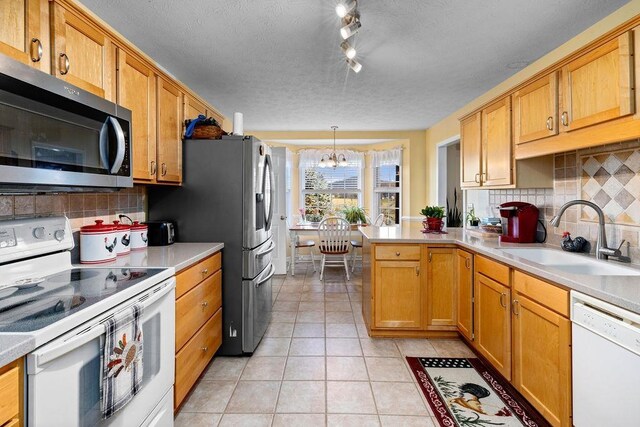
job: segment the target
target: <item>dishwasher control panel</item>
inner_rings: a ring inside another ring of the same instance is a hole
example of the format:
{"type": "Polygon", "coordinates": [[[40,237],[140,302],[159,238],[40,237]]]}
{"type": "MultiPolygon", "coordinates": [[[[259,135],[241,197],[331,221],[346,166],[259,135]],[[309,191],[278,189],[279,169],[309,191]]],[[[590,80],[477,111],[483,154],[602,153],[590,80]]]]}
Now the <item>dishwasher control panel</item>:
{"type": "Polygon", "coordinates": [[[574,292],[572,292],[571,317],[572,322],[621,346],[634,353],[640,355],[640,315],[634,313],[621,308],[585,295],[574,292]]]}

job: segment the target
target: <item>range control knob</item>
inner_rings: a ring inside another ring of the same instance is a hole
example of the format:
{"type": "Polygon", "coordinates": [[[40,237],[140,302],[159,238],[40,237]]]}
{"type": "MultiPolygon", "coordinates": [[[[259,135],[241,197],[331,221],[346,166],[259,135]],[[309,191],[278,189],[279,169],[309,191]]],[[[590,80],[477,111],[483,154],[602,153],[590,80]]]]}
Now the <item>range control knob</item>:
{"type": "Polygon", "coordinates": [[[45,236],[45,231],[44,227],[37,227],[33,229],[33,236],[37,239],[43,239],[45,236]]]}
{"type": "Polygon", "coordinates": [[[65,230],[63,229],[59,229],[54,232],[54,238],[58,241],[62,241],[65,237],[65,230]]]}

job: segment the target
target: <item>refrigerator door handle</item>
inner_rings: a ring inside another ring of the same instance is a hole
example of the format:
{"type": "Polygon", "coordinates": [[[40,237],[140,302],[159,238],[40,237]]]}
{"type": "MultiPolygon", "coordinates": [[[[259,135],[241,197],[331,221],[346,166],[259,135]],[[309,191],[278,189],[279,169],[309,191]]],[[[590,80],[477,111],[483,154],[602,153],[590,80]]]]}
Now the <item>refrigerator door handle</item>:
{"type": "Polygon", "coordinates": [[[266,187],[266,180],[269,179],[269,211],[267,217],[266,216],[265,230],[268,231],[270,230],[273,218],[274,208],[274,198],[275,194],[274,181],[274,176],[271,157],[268,153],[265,157],[265,165],[263,183],[263,194],[265,193],[266,187]]]}

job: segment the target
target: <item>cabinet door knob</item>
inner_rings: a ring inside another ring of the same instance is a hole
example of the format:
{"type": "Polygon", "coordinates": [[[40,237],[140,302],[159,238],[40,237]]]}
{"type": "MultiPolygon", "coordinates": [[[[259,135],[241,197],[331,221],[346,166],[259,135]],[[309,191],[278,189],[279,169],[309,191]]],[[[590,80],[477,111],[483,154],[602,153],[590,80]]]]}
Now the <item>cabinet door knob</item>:
{"type": "Polygon", "coordinates": [[[564,127],[568,126],[568,114],[565,110],[561,115],[561,122],[564,127]]]}
{"type": "Polygon", "coordinates": [[[465,267],[468,269],[472,268],[471,267],[471,259],[469,258],[465,258],[465,267]]]}
{"type": "Polygon", "coordinates": [[[396,256],[400,256],[400,252],[398,250],[395,254],[396,256]]]}
{"type": "Polygon", "coordinates": [[[418,266],[415,267],[416,275],[417,276],[421,275],[420,274],[420,267],[418,266]]]}
{"type": "Polygon", "coordinates": [[[208,302],[207,301],[203,301],[201,304],[203,308],[206,308],[208,306],[208,302]]]}
{"type": "Polygon", "coordinates": [[[66,53],[61,53],[59,57],[60,63],[59,65],[60,69],[60,75],[64,75],[68,74],[70,67],[70,61],[66,53]]]}
{"type": "Polygon", "coordinates": [[[31,57],[32,62],[38,62],[42,59],[43,53],[43,49],[42,42],[37,38],[32,38],[31,43],[30,49],[31,57]],[[35,54],[34,52],[35,49],[35,54]]]}
{"type": "Polygon", "coordinates": [[[167,167],[166,163],[163,162],[161,165],[161,175],[164,176],[167,174],[167,167]]]}
{"type": "Polygon", "coordinates": [[[548,130],[552,131],[553,129],[553,117],[551,116],[549,116],[546,121],[546,126],[548,130]]]}
{"type": "Polygon", "coordinates": [[[155,161],[151,161],[151,170],[150,174],[153,175],[155,175],[157,171],[157,165],[155,161]]]}
{"type": "Polygon", "coordinates": [[[432,252],[429,252],[428,255],[428,262],[431,263],[432,261],[432,252]]]}
{"type": "Polygon", "coordinates": [[[209,271],[208,268],[204,268],[206,269],[203,269],[201,273],[203,274],[201,275],[207,275],[209,271]]]}
{"type": "Polygon", "coordinates": [[[209,347],[205,346],[200,349],[204,352],[207,352],[208,348],[209,347]]]}

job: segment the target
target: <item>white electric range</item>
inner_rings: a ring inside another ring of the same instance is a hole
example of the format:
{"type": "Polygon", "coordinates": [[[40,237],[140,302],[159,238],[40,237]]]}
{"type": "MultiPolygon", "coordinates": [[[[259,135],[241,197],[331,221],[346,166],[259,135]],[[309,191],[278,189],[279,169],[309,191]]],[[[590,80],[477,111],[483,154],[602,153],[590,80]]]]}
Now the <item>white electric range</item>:
{"type": "Polygon", "coordinates": [[[34,340],[36,349],[26,356],[26,424],[30,426],[164,426],[173,424],[174,339],[175,323],[175,273],[174,269],[128,268],[72,267],[70,250],[75,246],[68,220],[63,217],[0,221],[0,336],[24,336],[34,340]],[[106,421],[101,419],[101,359],[105,334],[104,321],[121,310],[128,309],[135,303],[143,306],[143,379],[141,391],[123,408],[106,421]]]}

